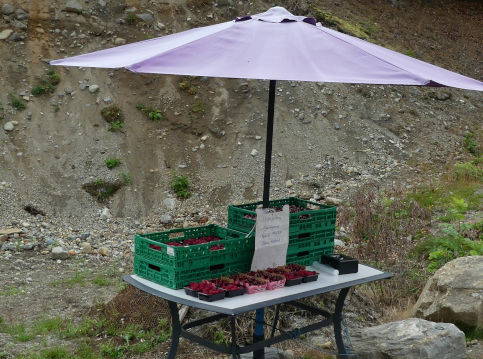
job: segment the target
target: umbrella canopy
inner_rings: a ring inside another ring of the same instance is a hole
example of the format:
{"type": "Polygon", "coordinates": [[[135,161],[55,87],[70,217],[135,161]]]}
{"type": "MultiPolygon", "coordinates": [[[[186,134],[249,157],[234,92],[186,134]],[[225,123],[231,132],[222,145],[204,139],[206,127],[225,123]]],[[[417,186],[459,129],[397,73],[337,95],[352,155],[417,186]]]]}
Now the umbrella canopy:
{"type": "Polygon", "coordinates": [[[293,15],[282,7],[274,7],[263,13],[245,17],[219,24],[188,30],[183,32],[64,59],[52,61],[53,65],[110,68],[118,68],[123,67],[134,72],[235,78],[374,84],[416,85],[423,86],[448,86],[472,90],[483,90],[483,83],[351,36],[324,27],[313,19],[293,15]]]}

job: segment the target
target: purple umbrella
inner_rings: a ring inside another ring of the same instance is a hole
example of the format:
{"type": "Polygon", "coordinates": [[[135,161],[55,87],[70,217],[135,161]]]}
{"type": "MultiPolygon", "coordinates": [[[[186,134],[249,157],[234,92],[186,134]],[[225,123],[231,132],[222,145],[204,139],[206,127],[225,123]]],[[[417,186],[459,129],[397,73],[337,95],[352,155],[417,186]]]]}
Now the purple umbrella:
{"type": "Polygon", "coordinates": [[[218,77],[262,79],[270,79],[263,201],[267,207],[269,196],[275,89],[275,80],[376,84],[432,86],[447,86],[482,91],[483,83],[478,81],[342,33],[324,27],[312,18],[293,15],[282,7],[274,7],[265,12],[214,25],[188,30],[183,32],[63,59],[52,61],[52,65],[108,68],[125,68],[133,72],[218,77]]]}
{"type": "MultiPolygon", "coordinates": [[[[263,206],[268,208],[270,179],[275,89],[276,80],[306,81],[348,83],[432,86],[445,86],[482,91],[483,83],[475,80],[336,31],[324,27],[312,18],[293,15],[282,7],[274,7],[265,12],[210,26],[202,27],[162,37],[50,62],[54,65],[111,68],[125,68],[133,72],[218,77],[264,79],[270,79],[263,198],[263,206]]],[[[342,338],[336,338],[339,352],[346,354],[340,342],[342,338]]],[[[257,322],[263,322],[263,311],[257,311],[257,322]]],[[[262,358],[264,353],[256,352],[254,357],[262,358]]],[[[263,333],[258,324],[255,334],[263,333]]]]}

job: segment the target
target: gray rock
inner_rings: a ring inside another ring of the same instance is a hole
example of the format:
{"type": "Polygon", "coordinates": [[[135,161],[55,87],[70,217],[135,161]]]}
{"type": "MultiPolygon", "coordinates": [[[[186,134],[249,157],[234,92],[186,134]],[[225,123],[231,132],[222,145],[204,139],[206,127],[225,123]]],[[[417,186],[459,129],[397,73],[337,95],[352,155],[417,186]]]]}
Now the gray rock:
{"type": "Polygon", "coordinates": [[[164,204],[166,208],[170,209],[174,209],[176,204],[176,200],[173,198],[167,198],[163,200],[163,204],[164,204]]]}
{"type": "Polygon", "coordinates": [[[151,14],[147,13],[142,13],[144,14],[137,14],[136,17],[149,24],[153,23],[154,22],[154,18],[151,14]]]}
{"type": "Polygon", "coordinates": [[[84,241],[90,237],[91,233],[87,232],[82,234],[81,233],[80,239],[84,241]]]}
{"type": "Polygon", "coordinates": [[[360,332],[352,333],[351,340],[354,351],[358,354],[361,359],[461,359],[466,358],[466,345],[464,333],[458,329],[455,325],[448,323],[436,323],[416,318],[411,318],[406,320],[388,323],[374,327],[361,329],[360,332]]]}
{"type": "Polygon", "coordinates": [[[126,40],[123,38],[117,37],[116,39],[115,37],[114,44],[117,45],[122,45],[126,44],[126,40]]]}
{"type": "Polygon", "coordinates": [[[95,93],[99,91],[99,86],[95,84],[91,85],[89,87],[89,92],[91,93],[95,93]]]}
{"type": "Polygon", "coordinates": [[[4,130],[9,132],[14,130],[14,125],[13,121],[9,121],[4,124],[4,130]]]}
{"type": "Polygon", "coordinates": [[[80,14],[81,12],[82,14],[83,9],[82,5],[77,1],[75,0],[71,0],[67,2],[64,8],[64,11],[76,13],[80,14]]]}
{"type": "Polygon", "coordinates": [[[472,256],[468,257],[460,257],[448,263],[438,270],[436,272],[433,277],[428,280],[413,310],[413,315],[430,320],[448,322],[453,323],[461,327],[483,327],[483,275],[483,256],[472,256]]]}
{"type": "Polygon", "coordinates": [[[112,100],[111,96],[108,96],[103,99],[104,103],[111,103],[112,101],[112,100]]]}
{"type": "Polygon", "coordinates": [[[169,224],[173,223],[173,221],[171,215],[167,214],[163,214],[160,219],[160,222],[163,224],[169,224]]]}
{"type": "Polygon", "coordinates": [[[91,252],[92,251],[91,244],[88,242],[82,242],[80,245],[82,253],[87,254],[91,252]]]}
{"type": "Polygon", "coordinates": [[[11,29],[6,29],[0,32],[0,40],[4,40],[8,38],[13,32],[13,30],[11,29]]]}
{"type": "Polygon", "coordinates": [[[111,215],[108,208],[106,207],[102,209],[100,217],[102,219],[106,219],[111,217],[111,215]]]}
{"type": "Polygon", "coordinates": [[[334,197],[326,197],[326,199],[325,199],[327,204],[339,205],[342,204],[342,200],[334,197]]]}
{"type": "Polygon", "coordinates": [[[107,5],[106,1],[102,0],[98,0],[98,2],[99,6],[104,7],[107,5]]]}
{"type": "Polygon", "coordinates": [[[28,19],[29,16],[28,15],[23,9],[20,8],[15,11],[16,19],[19,20],[28,19]]]}
{"type": "Polygon", "coordinates": [[[69,258],[69,253],[63,248],[59,246],[55,247],[54,247],[51,252],[51,258],[54,260],[61,259],[59,260],[64,260],[69,258]]]}
{"type": "Polygon", "coordinates": [[[15,11],[15,9],[12,5],[8,4],[4,4],[1,9],[2,13],[2,14],[6,15],[10,15],[11,14],[15,11]]]}
{"type": "Polygon", "coordinates": [[[11,41],[20,41],[24,39],[25,38],[22,34],[16,33],[15,33],[11,35],[9,39],[11,41]]]}

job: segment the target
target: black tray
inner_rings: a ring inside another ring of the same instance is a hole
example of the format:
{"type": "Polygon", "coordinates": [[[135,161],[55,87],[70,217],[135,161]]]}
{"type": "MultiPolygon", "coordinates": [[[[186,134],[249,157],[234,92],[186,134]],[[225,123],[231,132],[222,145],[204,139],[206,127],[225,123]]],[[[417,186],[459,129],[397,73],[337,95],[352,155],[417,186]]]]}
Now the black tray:
{"type": "Polygon", "coordinates": [[[185,293],[190,296],[197,297],[198,297],[198,291],[193,290],[187,286],[185,288],[184,286],[185,293]]]}
{"type": "Polygon", "coordinates": [[[301,276],[300,278],[288,279],[286,280],[285,285],[286,287],[297,285],[302,283],[303,279],[301,276]]]}
{"type": "Polygon", "coordinates": [[[239,288],[241,289],[232,290],[230,291],[226,290],[226,297],[234,297],[239,296],[244,294],[246,290],[244,287],[239,288]]]}
{"type": "Polygon", "coordinates": [[[217,293],[218,294],[209,295],[199,292],[198,294],[198,298],[201,300],[210,302],[219,300],[224,299],[225,295],[226,292],[224,290],[223,292],[217,293]]]}
{"type": "Polygon", "coordinates": [[[347,256],[342,254],[333,254],[331,255],[322,255],[320,263],[328,265],[338,270],[339,271],[339,275],[343,274],[358,273],[358,260],[347,256]]]}
{"type": "Polygon", "coordinates": [[[316,281],[318,277],[318,274],[315,274],[313,275],[302,277],[303,283],[306,283],[316,281]]]}

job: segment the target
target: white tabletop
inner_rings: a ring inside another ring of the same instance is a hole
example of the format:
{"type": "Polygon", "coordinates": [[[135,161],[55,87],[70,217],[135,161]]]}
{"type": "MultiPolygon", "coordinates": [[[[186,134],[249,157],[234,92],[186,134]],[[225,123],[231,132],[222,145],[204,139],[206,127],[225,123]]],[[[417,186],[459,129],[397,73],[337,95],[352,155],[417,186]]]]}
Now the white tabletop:
{"type": "MultiPolygon", "coordinates": [[[[359,264],[358,273],[339,275],[332,275],[321,271],[317,281],[297,285],[263,292],[254,294],[245,294],[240,296],[212,302],[207,302],[185,294],[184,289],[175,290],[155,283],[135,275],[124,276],[123,279],[137,288],[154,295],[165,299],[197,308],[204,309],[219,313],[231,314],[232,315],[270,306],[314,295],[319,294],[391,277],[391,273],[384,272],[365,265],[359,264]]],[[[311,270],[310,266],[307,270],[311,270]]]]}

